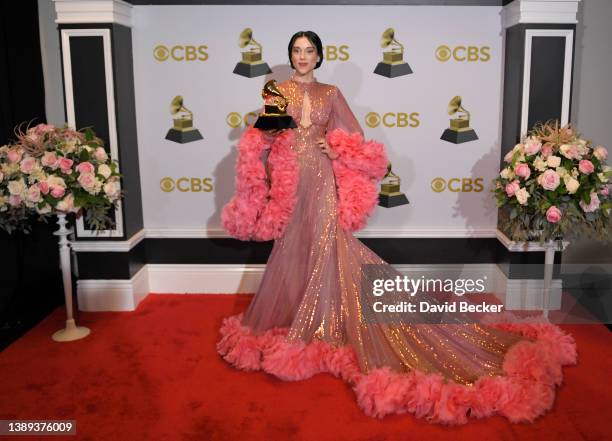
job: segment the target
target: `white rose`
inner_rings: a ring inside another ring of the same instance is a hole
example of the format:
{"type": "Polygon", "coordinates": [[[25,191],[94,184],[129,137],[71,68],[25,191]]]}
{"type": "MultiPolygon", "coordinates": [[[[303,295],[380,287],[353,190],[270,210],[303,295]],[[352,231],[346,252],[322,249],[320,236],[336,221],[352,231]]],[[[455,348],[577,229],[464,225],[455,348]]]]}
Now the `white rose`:
{"type": "Polygon", "coordinates": [[[578,177],[580,173],[579,173],[578,169],[574,167],[575,168],[572,168],[571,174],[574,178],[578,177]]]}
{"type": "Polygon", "coordinates": [[[556,171],[558,175],[562,178],[564,178],[567,176],[569,176],[569,172],[563,167],[557,167],[555,171],[556,171]]]}
{"type": "Polygon", "coordinates": [[[35,209],[38,214],[43,214],[50,213],[51,211],[51,206],[48,204],[46,204],[42,207],[44,208],[38,208],[38,206],[37,205],[35,209]]]}
{"type": "Polygon", "coordinates": [[[520,188],[516,193],[515,191],[515,195],[520,205],[525,205],[527,204],[527,200],[530,196],[530,195],[525,188],[520,188]]]}
{"type": "Polygon", "coordinates": [[[538,156],[534,161],[534,168],[539,171],[543,171],[546,170],[547,166],[547,161],[546,161],[540,156],[538,156]]]}
{"type": "Polygon", "coordinates": [[[602,173],[598,173],[598,177],[601,182],[606,183],[608,182],[608,178],[605,176],[603,172],[602,173]]]}
{"type": "Polygon", "coordinates": [[[120,194],[120,186],[118,181],[110,181],[105,184],[103,188],[105,193],[111,200],[115,200],[119,198],[120,194]]]}
{"type": "Polygon", "coordinates": [[[66,188],[66,185],[64,179],[60,177],[53,175],[48,177],[47,182],[50,188],[51,187],[61,187],[66,188]]]}
{"type": "Polygon", "coordinates": [[[25,183],[23,179],[21,179],[17,181],[10,181],[8,184],[9,193],[12,195],[20,195],[24,193],[26,187],[25,183]]]}
{"type": "Polygon", "coordinates": [[[99,165],[97,173],[103,176],[104,176],[105,179],[108,179],[110,176],[112,172],[109,166],[105,164],[99,165]]]}
{"type": "Polygon", "coordinates": [[[514,173],[510,167],[506,167],[508,168],[505,168],[501,171],[500,176],[504,179],[511,179],[515,176],[514,173]]]}
{"type": "Polygon", "coordinates": [[[569,194],[575,194],[577,190],[580,186],[579,181],[572,177],[569,177],[569,175],[566,175],[565,179],[564,177],[564,182],[569,194]]]}
{"type": "Polygon", "coordinates": [[[552,168],[555,168],[560,166],[561,162],[561,158],[557,156],[549,156],[547,160],[547,165],[552,168]]]}

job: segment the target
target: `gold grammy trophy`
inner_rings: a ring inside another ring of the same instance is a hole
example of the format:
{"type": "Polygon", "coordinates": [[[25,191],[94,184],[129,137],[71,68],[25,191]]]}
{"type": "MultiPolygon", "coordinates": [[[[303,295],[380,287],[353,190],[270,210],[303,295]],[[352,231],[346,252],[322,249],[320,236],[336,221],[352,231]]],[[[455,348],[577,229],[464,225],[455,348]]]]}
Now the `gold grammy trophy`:
{"type": "Polygon", "coordinates": [[[388,28],[382,35],[380,46],[383,48],[391,47],[389,51],[383,51],[383,61],[379,62],[374,71],[374,73],[390,78],[411,74],[413,72],[408,64],[403,60],[404,46],[394,38],[394,28],[388,28]]]}
{"type": "Polygon", "coordinates": [[[241,33],[239,39],[239,45],[242,49],[251,44],[251,47],[242,53],[242,61],[237,63],[233,71],[233,73],[246,77],[251,78],[264,75],[272,72],[267,63],[262,60],[262,46],[252,38],[253,31],[249,28],[245,28],[241,33]]]}
{"type": "Polygon", "coordinates": [[[168,132],[165,139],[182,144],[204,139],[197,128],[193,127],[193,113],[183,105],[183,97],[179,95],[172,100],[170,106],[170,113],[174,116],[173,121],[173,127],[168,132]]]}
{"type": "Polygon", "coordinates": [[[292,117],[286,113],[288,101],[278,89],[275,80],[270,80],[265,84],[261,94],[264,101],[264,112],[261,113],[253,127],[263,130],[276,130],[292,128],[298,127],[292,117]],[[273,103],[267,103],[271,99],[273,103]]]}
{"type": "Polygon", "coordinates": [[[379,201],[378,205],[384,207],[389,208],[407,204],[410,204],[405,194],[400,191],[400,178],[393,172],[391,163],[389,163],[387,167],[387,172],[381,183],[381,190],[379,194],[379,201]]]}
{"type": "Polygon", "coordinates": [[[442,140],[457,144],[479,139],[475,132],[470,126],[470,114],[462,105],[462,99],[460,96],[456,96],[448,103],[448,114],[451,115],[457,114],[457,118],[450,119],[450,127],[445,130],[441,137],[442,140]]]}

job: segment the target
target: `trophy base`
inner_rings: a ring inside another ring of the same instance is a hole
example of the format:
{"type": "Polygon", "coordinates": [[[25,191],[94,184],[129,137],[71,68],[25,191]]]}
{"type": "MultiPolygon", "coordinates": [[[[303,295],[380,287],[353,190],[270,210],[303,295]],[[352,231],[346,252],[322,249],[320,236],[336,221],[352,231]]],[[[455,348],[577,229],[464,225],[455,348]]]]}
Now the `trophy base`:
{"type": "Polygon", "coordinates": [[[457,131],[450,129],[446,129],[442,135],[440,139],[453,143],[458,144],[472,141],[478,139],[478,137],[473,129],[457,131]]]}
{"type": "Polygon", "coordinates": [[[379,193],[379,201],[378,205],[386,208],[390,208],[402,205],[410,204],[405,194],[398,192],[389,194],[385,194],[379,193]]]}
{"type": "Polygon", "coordinates": [[[233,73],[249,78],[265,75],[272,72],[272,71],[266,62],[261,61],[261,62],[251,64],[240,62],[237,63],[233,71],[233,73]]]}
{"type": "Polygon", "coordinates": [[[254,127],[263,130],[279,130],[293,128],[297,127],[296,123],[290,115],[277,116],[273,116],[261,115],[257,120],[254,125],[254,127]]]}
{"type": "Polygon", "coordinates": [[[413,72],[408,64],[404,62],[397,64],[390,64],[382,62],[379,62],[374,71],[374,73],[385,77],[392,78],[410,74],[413,72]]]}
{"type": "Polygon", "coordinates": [[[193,128],[185,131],[181,131],[171,128],[166,135],[165,139],[178,143],[183,144],[203,139],[203,138],[198,129],[193,128]]]}

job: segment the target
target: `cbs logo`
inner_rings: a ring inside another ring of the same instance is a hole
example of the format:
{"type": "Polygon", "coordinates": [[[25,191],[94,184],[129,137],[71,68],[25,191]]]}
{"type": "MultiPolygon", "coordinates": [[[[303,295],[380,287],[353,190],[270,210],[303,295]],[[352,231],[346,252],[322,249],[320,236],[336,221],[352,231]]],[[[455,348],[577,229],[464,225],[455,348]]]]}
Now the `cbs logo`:
{"type": "Polygon", "coordinates": [[[329,45],[324,47],[324,59],[327,61],[345,61],[349,60],[350,56],[349,51],[348,53],[349,46],[345,45],[335,46],[337,45],[329,45]]]}
{"type": "Polygon", "coordinates": [[[402,128],[407,127],[418,127],[420,124],[420,113],[418,112],[407,113],[403,112],[388,112],[381,115],[376,112],[369,112],[365,117],[365,122],[367,126],[373,128],[378,127],[381,123],[386,127],[398,127],[402,128]]]}
{"type": "Polygon", "coordinates": [[[442,45],[435,49],[435,56],[438,61],[445,62],[449,61],[452,57],[455,61],[464,62],[462,61],[475,62],[480,61],[484,62],[489,61],[491,57],[490,52],[490,46],[484,46],[479,47],[475,46],[466,46],[460,45],[453,48],[446,45],[442,45]]]}
{"type": "Polygon", "coordinates": [[[206,61],[209,57],[207,52],[208,46],[204,45],[194,46],[196,45],[176,45],[169,48],[164,45],[157,45],[153,51],[153,55],[156,60],[160,62],[164,62],[170,58],[176,61],[206,61]]]}
{"type": "Polygon", "coordinates": [[[160,182],[160,187],[162,191],[168,193],[177,190],[180,192],[209,192],[213,191],[212,178],[208,177],[202,178],[193,178],[181,177],[175,180],[175,179],[168,177],[163,177],[160,182]]]}
{"type": "Polygon", "coordinates": [[[474,178],[451,178],[447,180],[440,177],[436,177],[431,182],[431,188],[434,192],[439,193],[448,190],[452,192],[481,192],[484,190],[483,179],[482,177],[474,178]]]}
{"type": "Polygon", "coordinates": [[[230,112],[226,117],[226,124],[232,128],[236,128],[242,125],[247,126],[253,124],[257,120],[258,116],[255,112],[249,112],[243,115],[237,112],[230,112]]]}

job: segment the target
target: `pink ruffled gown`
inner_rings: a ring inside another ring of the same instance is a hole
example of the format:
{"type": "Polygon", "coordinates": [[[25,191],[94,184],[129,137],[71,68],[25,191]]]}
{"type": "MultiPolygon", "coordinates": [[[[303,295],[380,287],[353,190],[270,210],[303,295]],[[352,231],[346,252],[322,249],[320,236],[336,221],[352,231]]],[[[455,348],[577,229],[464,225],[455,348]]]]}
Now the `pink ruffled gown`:
{"type": "Polygon", "coordinates": [[[368,297],[360,296],[359,289],[364,264],[375,264],[380,277],[394,277],[399,273],[338,224],[336,185],[331,161],[315,143],[329,131],[338,128],[350,133],[363,131],[338,88],[317,82],[303,83],[290,80],[279,85],[279,89],[289,100],[288,112],[296,122],[294,149],[297,153],[299,169],[297,203],[283,236],[275,241],[261,284],[247,311],[224,320],[218,350],[227,362],[242,370],[264,370],[284,380],[301,380],[324,371],[342,378],[354,388],[359,406],[370,416],[409,412],[435,422],[458,424],[466,422],[469,416],[482,417],[498,413],[516,422],[532,420],[552,407],[556,385],[562,381],[561,365],[576,363],[576,350],[573,338],[551,324],[499,324],[488,326],[477,324],[411,324],[365,321],[361,311],[372,306],[368,297]]]}

